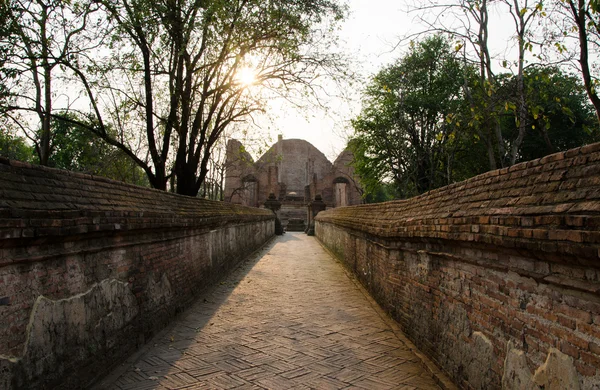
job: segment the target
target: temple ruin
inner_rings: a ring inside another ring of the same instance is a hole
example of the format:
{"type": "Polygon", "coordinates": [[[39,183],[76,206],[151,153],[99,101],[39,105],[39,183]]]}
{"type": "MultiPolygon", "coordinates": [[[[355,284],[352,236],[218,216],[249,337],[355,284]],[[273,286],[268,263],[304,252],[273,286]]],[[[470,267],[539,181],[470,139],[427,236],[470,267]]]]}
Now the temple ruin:
{"type": "Polygon", "coordinates": [[[279,216],[284,226],[287,226],[290,220],[302,220],[306,225],[307,219],[307,204],[317,196],[321,195],[328,208],[362,204],[361,189],[351,163],[353,156],[349,150],[344,150],[332,164],[322,153],[307,141],[298,139],[285,139],[280,135],[277,142],[261,157],[255,162],[240,141],[233,139],[228,142],[227,151],[225,190],[225,201],[252,207],[261,207],[272,192],[282,204],[279,216]]]}

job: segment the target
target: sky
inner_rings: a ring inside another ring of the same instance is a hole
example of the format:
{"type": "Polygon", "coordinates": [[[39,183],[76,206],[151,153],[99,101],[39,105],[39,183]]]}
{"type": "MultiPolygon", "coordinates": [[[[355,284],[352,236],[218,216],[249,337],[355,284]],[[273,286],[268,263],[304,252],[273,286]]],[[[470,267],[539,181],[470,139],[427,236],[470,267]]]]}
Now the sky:
{"type": "MultiPolygon", "coordinates": [[[[270,137],[267,141],[273,143],[277,140],[277,134],[282,134],[284,139],[298,138],[306,140],[311,143],[333,161],[345,147],[348,137],[352,132],[349,120],[360,113],[360,86],[368,82],[369,77],[386,65],[401,57],[405,52],[404,47],[397,45],[401,38],[424,30],[424,26],[418,23],[416,13],[408,13],[408,0],[347,0],[350,10],[350,15],[342,25],[340,33],[340,46],[358,63],[362,81],[354,92],[354,101],[345,101],[337,99],[327,100],[328,112],[312,109],[307,111],[288,106],[281,102],[272,102],[271,110],[277,118],[268,127],[267,131],[270,137]]],[[[492,36],[491,46],[498,53],[506,52],[509,40],[512,22],[507,15],[502,16],[501,11],[496,10],[490,19],[492,36]]]]}
{"type": "MultiPolygon", "coordinates": [[[[411,23],[411,17],[404,11],[406,7],[402,1],[395,0],[349,0],[350,14],[348,18],[343,24],[339,35],[341,48],[358,63],[364,81],[382,67],[401,55],[399,50],[392,52],[392,48],[398,41],[398,37],[406,33],[411,23]]],[[[360,110],[358,87],[353,102],[337,99],[327,99],[328,111],[315,109],[300,110],[280,102],[272,102],[271,109],[279,113],[269,129],[271,140],[276,141],[278,134],[282,134],[284,139],[300,138],[311,143],[333,161],[346,145],[347,135],[351,133],[349,119],[357,115],[360,110]]]]}

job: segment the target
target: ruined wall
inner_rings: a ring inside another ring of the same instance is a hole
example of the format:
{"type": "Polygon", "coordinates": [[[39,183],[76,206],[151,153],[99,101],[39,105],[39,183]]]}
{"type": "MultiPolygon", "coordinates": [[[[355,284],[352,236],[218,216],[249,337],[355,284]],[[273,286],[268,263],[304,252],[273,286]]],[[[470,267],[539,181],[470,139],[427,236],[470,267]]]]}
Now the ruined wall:
{"type": "Polygon", "coordinates": [[[225,200],[232,203],[250,205],[254,207],[261,207],[268,197],[273,192],[284,205],[296,209],[303,209],[309,201],[314,199],[317,194],[321,195],[329,207],[338,207],[334,191],[335,181],[341,178],[347,182],[346,197],[348,204],[358,204],[362,202],[358,178],[354,176],[354,171],[350,163],[353,158],[352,153],[346,150],[341,153],[333,164],[326,159],[325,155],[305,140],[295,139],[280,139],[262,156],[255,163],[245,151],[242,144],[236,140],[230,140],[227,149],[226,175],[224,195],[225,200]],[[248,186],[244,186],[244,179],[255,180],[256,186],[255,196],[249,195],[248,186]]]}
{"type": "Polygon", "coordinates": [[[232,269],[241,260],[273,236],[274,218],[271,212],[140,188],[97,177],[40,167],[0,159],[0,389],[57,388],[84,388],[166,325],[174,315],[184,309],[200,291],[232,269]]]}
{"type": "Polygon", "coordinates": [[[594,144],[485,174],[408,200],[327,210],[317,216],[316,235],[357,277],[377,300],[401,325],[405,333],[462,387],[478,389],[592,389],[600,386],[600,144],[594,144]]]}
{"type": "MultiPolygon", "coordinates": [[[[245,149],[240,141],[232,139],[227,142],[226,150],[225,175],[224,201],[238,204],[250,204],[244,180],[254,177],[255,172],[254,167],[254,162],[251,156],[245,149]]],[[[257,205],[251,205],[253,208],[257,205]]]]}

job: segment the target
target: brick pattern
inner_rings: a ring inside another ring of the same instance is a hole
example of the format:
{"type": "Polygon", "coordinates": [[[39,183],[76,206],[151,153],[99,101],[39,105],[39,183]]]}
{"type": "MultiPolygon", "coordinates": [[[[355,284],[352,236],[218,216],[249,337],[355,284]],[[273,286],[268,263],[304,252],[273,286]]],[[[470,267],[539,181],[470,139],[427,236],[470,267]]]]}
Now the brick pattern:
{"type": "MultiPolygon", "coordinates": [[[[269,211],[187,197],[125,184],[108,179],[0,159],[0,355],[23,359],[21,364],[27,365],[26,347],[27,329],[34,304],[40,295],[52,300],[66,299],[84,293],[102,281],[117,280],[126,283],[137,300],[139,314],[131,324],[125,324],[119,343],[109,342],[110,335],[104,340],[91,340],[85,345],[75,345],[60,359],[61,365],[37,378],[27,376],[27,369],[14,368],[25,388],[35,387],[35,381],[58,384],[62,381],[74,388],[97,375],[166,325],[174,314],[184,309],[198,293],[232,269],[236,264],[273,235],[274,215],[269,211]]],[[[3,387],[4,372],[0,371],[0,387],[3,387]]],[[[91,301],[89,310],[97,310],[91,301]]]]}
{"type": "Polygon", "coordinates": [[[412,340],[465,388],[500,388],[508,342],[524,352],[530,368],[534,369],[544,362],[550,348],[554,347],[572,358],[583,389],[600,385],[600,266],[598,259],[600,228],[600,144],[594,144],[479,176],[408,200],[330,210],[318,214],[316,234],[357,276],[375,298],[399,323],[412,340]],[[491,345],[491,351],[479,351],[474,332],[482,333],[491,345]]]}
{"type": "Polygon", "coordinates": [[[424,367],[422,362],[392,321],[386,318],[344,272],[342,267],[312,238],[300,233],[286,233],[248,261],[196,304],[162,334],[156,337],[139,356],[98,384],[97,389],[125,390],[144,389],[373,389],[439,389],[435,378],[424,367]]]}
{"type": "Polygon", "coordinates": [[[386,238],[433,238],[490,244],[512,248],[519,248],[591,258],[597,257],[600,244],[600,143],[598,143],[544,157],[507,168],[486,173],[463,182],[453,184],[410,199],[329,211],[319,214],[319,220],[386,238]]]}
{"type": "Polygon", "coordinates": [[[270,211],[239,206],[226,203],[182,196],[162,191],[142,188],[100,177],[48,168],[0,158],[0,238],[3,246],[7,246],[6,240],[79,235],[88,233],[148,229],[192,228],[197,227],[212,228],[232,223],[249,222],[274,219],[270,211]]]}

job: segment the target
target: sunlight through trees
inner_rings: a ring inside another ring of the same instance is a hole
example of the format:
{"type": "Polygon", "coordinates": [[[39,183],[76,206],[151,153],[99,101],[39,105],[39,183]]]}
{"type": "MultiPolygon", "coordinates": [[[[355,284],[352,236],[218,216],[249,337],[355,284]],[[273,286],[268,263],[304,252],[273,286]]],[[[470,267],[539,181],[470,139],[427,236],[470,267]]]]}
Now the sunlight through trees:
{"type": "Polygon", "coordinates": [[[184,1],[110,0],[75,0],[71,1],[43,0],[8,0],[0,10],[2,18],[9,25],[0,38],[1,69],[0,84],[9,86],[3,95],[2,114],[14,120],[35,144],[41,164],[47,164],[52,147],[51,121],[61,119],[94,134],[127,155],[144,171],[153,187],[166,190],[172,182],[177,193],[193,196],[197,194],[208,174],[211,154],[226,128],[248,120],[261,111],[270,96],[287,96],[314,90],[324,74],[343,77],[346,72],[343,57],[330,50],[335,42],[335,28],[345,16],[347,10],[335,0],[300,0],[281,2],[265,2],[261,0],[188,0],[184,1]]]}

